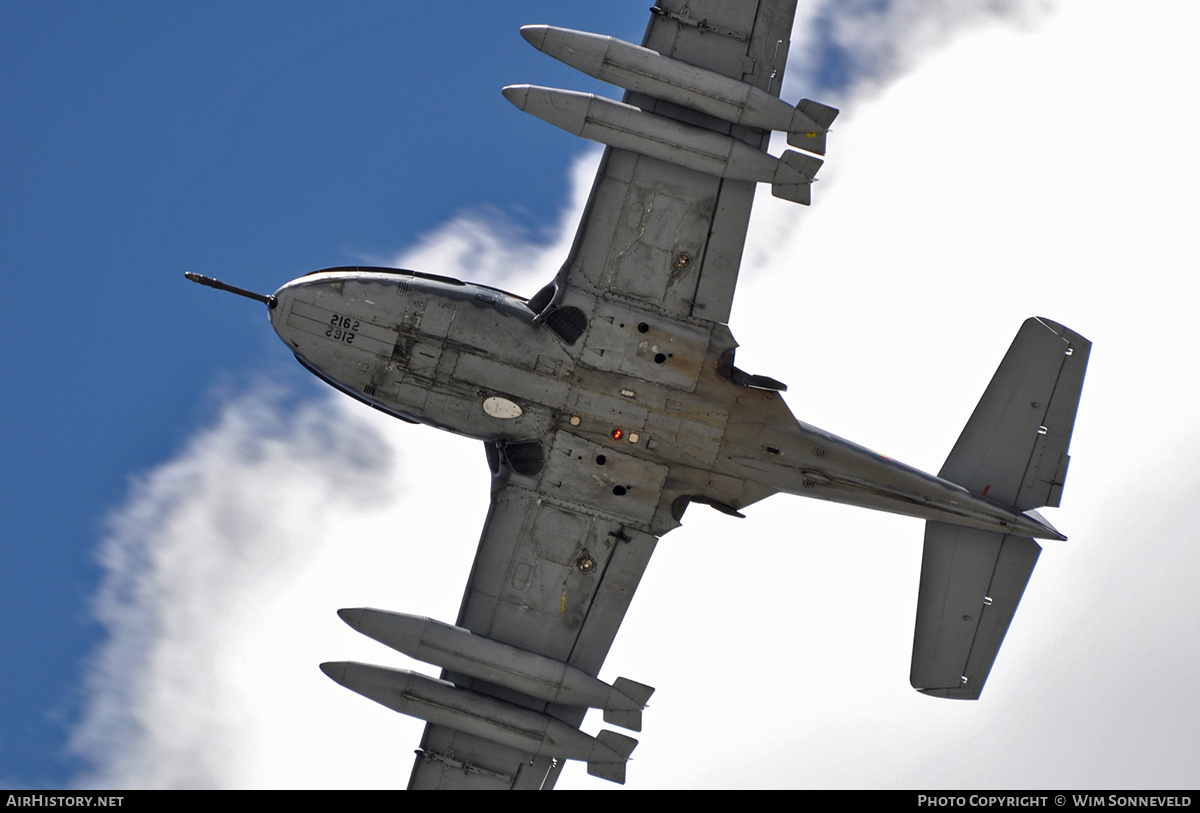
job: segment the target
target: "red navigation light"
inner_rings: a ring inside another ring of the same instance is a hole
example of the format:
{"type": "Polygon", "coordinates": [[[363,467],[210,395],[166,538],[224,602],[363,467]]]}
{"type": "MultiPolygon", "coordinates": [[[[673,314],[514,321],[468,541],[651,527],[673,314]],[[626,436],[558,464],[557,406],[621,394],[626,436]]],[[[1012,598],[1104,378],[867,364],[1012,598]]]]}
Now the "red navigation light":
{"type": "Polygon", "coordinates": [[[617,429],[612,430],[611,435],[614,440],[618,441],[622,439],[624,435],[624,433],[622,429],[617,428],[617,429]]]}

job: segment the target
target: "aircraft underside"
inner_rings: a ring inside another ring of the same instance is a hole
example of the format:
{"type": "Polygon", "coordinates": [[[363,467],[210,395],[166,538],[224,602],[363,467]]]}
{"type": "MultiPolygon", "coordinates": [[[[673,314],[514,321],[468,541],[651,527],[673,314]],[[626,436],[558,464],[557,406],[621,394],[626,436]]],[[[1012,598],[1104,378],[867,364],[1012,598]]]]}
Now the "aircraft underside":
{"type": "Polygon", "coordinates": [[[677,527],[692,503],[740,517],[748,505],[782,492],[912,516],[926,521],[910,683],[922,693],[949,698],[978,699],[1041,549],[1034,539],[1065,539],[1036,510],[1059,505],[1090,341],[1047,318],[1027,319],[938,475],[921,472],[797,420],[783,402],[781,381],[737,369],[729,317],[756,184],[768,184],[775,196],[807,206],[837,110],[805,98],[793,106],[778,99],[796,1],[657,0],[642,45],[549,26],[527,26],[521,33],[535,48],[626,91],[622,102],[555,89],[515,84],[504,95],[523,111],[606,147],[576,239],[556,279],[528,299],[492,287],[400,269],[341,267],[311,273],[263,296],[189,273],[188,278],[266,303],[273,329],[306,368],[341,392],[404,421],[423,423],[482,441],[492,473],[491,506],[455,624],[362,607],[339,612],[353,628],[415,659],[442,668],[441,679],[364,663],[331,662],[320,666],[333,680],[395,711],[428,721],[410,779],[410,788],[552,788],[566,759],[585,761],[591,774],[620,783],[637,739],[608,729],[592,736],[580,730],[588,708],[600,708],[607,724],[638,732],[652,688],[624,677],[603,683],[600,671],[659,537],[677,527]],[[777,158],[768,152],[771,130],[785,131],[790,149],[777,158]]]}

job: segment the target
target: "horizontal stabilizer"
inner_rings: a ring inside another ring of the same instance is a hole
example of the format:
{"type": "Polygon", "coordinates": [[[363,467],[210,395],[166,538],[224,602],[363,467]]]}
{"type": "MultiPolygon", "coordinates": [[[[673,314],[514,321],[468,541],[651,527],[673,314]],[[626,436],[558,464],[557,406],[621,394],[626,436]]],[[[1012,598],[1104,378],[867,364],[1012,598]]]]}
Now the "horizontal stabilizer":
{"type": "Polygon", "coordinates": [[[978,700],[1042,548],[1032,539],[929,521],[926,527],[910,679],[912,687],[932,696],[978,700]]]}
{"type": "Polygon", "coordinates": [[[620,760],[595,759],[587,761],[587,773],[620,784],[625,784],[626,768],[626,761],[638,743],[636,739],[608,730],[603,730],[595,737],[600,745],[612,752],[614,756],[619,756],[620,760]]]}
{"type": "Polygon", "coordinates": [[[1069,458],[1067,453],[1091,345],[1088,340],[1049,319],[1031,318],[1024,323],[946,461],[938,476],[1019,511],[1059,504],[1069,458]]]}

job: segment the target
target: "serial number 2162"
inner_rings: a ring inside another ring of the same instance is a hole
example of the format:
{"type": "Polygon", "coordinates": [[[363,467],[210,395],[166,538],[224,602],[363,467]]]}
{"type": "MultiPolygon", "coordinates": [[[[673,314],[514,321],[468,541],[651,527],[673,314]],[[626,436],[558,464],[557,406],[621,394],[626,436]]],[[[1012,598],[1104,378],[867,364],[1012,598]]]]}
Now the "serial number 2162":
{"type": "Polygon", "coordinates": [[[334,340],[348,344],[352,344],[357,334],[355,332],[359,327],[360,321],[344,316],[334,314],[329,321],[329,326],[325,332],[325,336],[334,340]]]}

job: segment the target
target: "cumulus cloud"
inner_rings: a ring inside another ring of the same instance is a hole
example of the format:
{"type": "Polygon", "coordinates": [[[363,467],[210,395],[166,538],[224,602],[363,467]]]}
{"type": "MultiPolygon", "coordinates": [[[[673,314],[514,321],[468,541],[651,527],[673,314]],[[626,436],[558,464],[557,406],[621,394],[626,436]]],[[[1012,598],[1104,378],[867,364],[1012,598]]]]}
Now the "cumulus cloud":
{"type": "Polygon", "coordinates": [[[312,615],[306,612],[287,624],[264,627],[264,620],[277,620],[280,585],[311,581],[325,545],[337,537],[346,516],[375,512],[392,497],[383,485],[394,477],[395,454],[379,429],[355,413],[340,421],[341,406],[324,400],[284,409],[268,388],[226,403],[216,424],[198,433],[178,457],[136,481],[126,507],[114,515],[99,557],[109,575],[94,605],[111,638],[95,656],[89,686],[92,702],[74,741],[74,748],[95,764],[97,772],[80,783],[156,787],[214,787],[230,782],[230,755],[256,739],[254,706],[273,702],[260,692],[275,677],[285,686],[296,681],[278,668],[294,660],[286,654],[285,641],[295,639],[312,615]]]}
{"type": "MultiPolygon", "coordinates": [[[[810,31],[873,63],[854,71],[811,210],[759,196],[731,325],[742,346],[739,365],[789,382],[788,403],[802,419],[936,472],[1021,320],[1036,313],[1070,324],[1096,343],[1076,432],[1064,507],[1050,517],[1072,540],[1048,544],[980,703],[953,703],[919,696],[906,686],[922,529],[915,521],[780,496],[753,507],[744,521],[694,510],[659,547],[601,677],[623,674],[658,687],[629,776],[633,786],[1161,787],[1194,785],[1200,708],[1190,691],[1200,620],[1187,598],[1200,558],[1196,545],[1200,389],[1186,365],[1196,283],[1187,239],[1197,210],[1186,187],[1196,168],[1184,106],[1196,68],[1187,22],[1173,4],[1147,3],[1133,24],[1117,2],[1066,3],[1052,15],[1035,3],[815,4],[807,9],[810,31]],[[1038,25],[977,25],[993,15],[1038,25]]],[[[390,421],[338,395],[284,408],[269,393],[235,399],[177,458],[143,477],[116,518],[102,551],[109,578],[97,608],[113,637],[96,656],[90,711],[76,742],[96,767],[80,784],[159,787],[402,786],[422,727],[331,684],[316,663],[346,657],[398,666],[401,659],[350,631],[333,614],[337,607],[367,605],[454,619],[486,507],[487,475],[478,444],[390,421]]],[[[577,165],[573,203],[552,231],[513,238],[512,224],[478,213],[448,225],[402,256],[398,264],[531,292],[553,276],[566,253],[594,169],[595,155],[577,165]]],[[[570,765],[559,786],[597,786],[570,765]]],[[[806,60],[798,33],[792,60],[806,60]]]]}
{"type": "Polygon", "coordinates": [[[593,148],[571,165],[571,198],[557,222],[535,232],[531,232],[501,212],[489,209],[468,211],[419,240],[417,245],[395,257],[395,264],[400,267],[458,276],[466,280],[506,288],[527,297],[554,278],[567,255],[601,156],[601,149],[593,148]]]}

